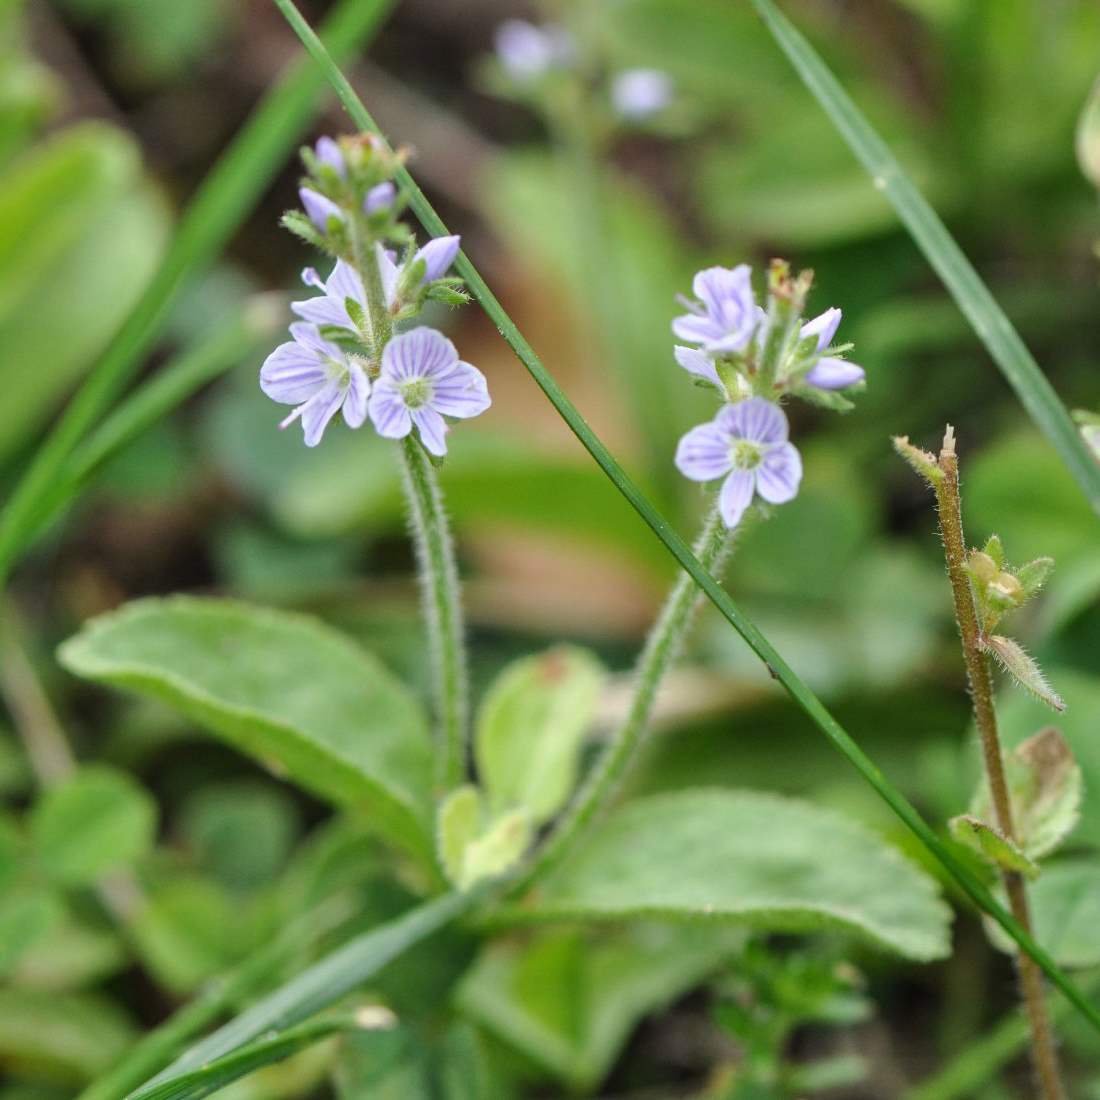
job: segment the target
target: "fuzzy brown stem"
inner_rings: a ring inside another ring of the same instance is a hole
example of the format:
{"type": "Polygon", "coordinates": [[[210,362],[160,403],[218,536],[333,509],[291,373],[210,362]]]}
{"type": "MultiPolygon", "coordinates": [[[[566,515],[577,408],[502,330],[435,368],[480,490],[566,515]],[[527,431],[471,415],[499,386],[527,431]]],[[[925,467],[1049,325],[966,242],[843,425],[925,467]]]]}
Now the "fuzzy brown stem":
{"type": "MultiPolygon", "coordinates": [[[[976,606],[965,567],[966,547],[961,511],[958,465],[953,430],[948,426],[938,464],[944,476],[934,484],[947,565],[976,724],[998,829],[1011,841],[1016,840],[1014,820],[997,723],[989,663],[981,645],[982,636],[976,606]]],[[[1032,1060],[1043,1100],[1064,1100],[1056,1047],[1045,999],[1041,971],[1027,954],[1019,950],[1016,959],[1021,995],[1030,1025],[1032,1060]]],[[[1004,870],[1003,882],[1013,916],[1030,935],[1033,931],[1027,895],[1022,875],[1004,870]]]]}

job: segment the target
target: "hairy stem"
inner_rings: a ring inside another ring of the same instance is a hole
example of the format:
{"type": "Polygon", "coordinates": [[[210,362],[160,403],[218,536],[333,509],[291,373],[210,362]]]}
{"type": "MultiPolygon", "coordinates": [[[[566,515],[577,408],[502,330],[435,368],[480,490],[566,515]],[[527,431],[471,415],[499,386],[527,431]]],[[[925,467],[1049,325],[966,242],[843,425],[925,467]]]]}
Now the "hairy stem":
{"type": "Polygon", "coordinates": [[[420,581],[430,639],[434,691],[441,738],[437,777],[441,793],[460,784],[465,774],[467,717],[466,664],[464,628],[459,585],[452,540],[434,467],[421,445],[410,434],[402,442],[404,479],[419,566],[420,581]]]}
{"type": "MultiPolygon", "coordinates": [[[[965,569],[966,545],[962,522],[958,466],[953,429],[949,425],[938,462],[944,476],[934,484],[948,570],[976,724],[998,829],[1011,841],[1016,839],[1011,800],[1007,783],[993,697],[992,680],[987,657],[981,646],[981,630],[973,595],[965,569]]],[[[1042,974],[1031,957],[1019,950],[1016,957],[1020,988],[1031,1031],[1032,1060],[1043,1100],[1063,1100],[1065,1095],[1061,1081],[1057,1053],[1043,990],[1042,974]]],[[[1005,870],[1003,880],[1012,915],[1030,935],[1033,931],[1025,885],[1021,874],[1005,870]]]]}
{"type": "MultiPolygon", "coordinates": [[[[439,484],[431,459],[411,433],[401,441],[403,480],[419,569],[419,578],[430,645],[433,689],[440,732],[436,779],[440,794],[460,784],[465,777],[468,718],[467,675],[464,622],[453,542],[439,484]]],[[[383,348],[393,335],[392,317],[386,304],[375,246],[353,230],[352,237],[353,258],[364,283],[373,352],[379,363],[383,348]]]]}
{"type": "MultiPolygon", "coordinates": [[[[647,731],[657,691],[664,676],[677,656],[702,597],[696,582],[686,573],[682,573],[672,589],[648,637],[637,666],[634,691],[626,717],[615,731],[597,763],[567,811],[513,888],[512,893],[520,893],[559,863],[598,814],[613,799],[636,756],[647,731]]],[[[733,543],[732,533],[725,528],[717,503],[707,517],[694,549],[704,567],[711,573],[718,573],[733,543]]]]}

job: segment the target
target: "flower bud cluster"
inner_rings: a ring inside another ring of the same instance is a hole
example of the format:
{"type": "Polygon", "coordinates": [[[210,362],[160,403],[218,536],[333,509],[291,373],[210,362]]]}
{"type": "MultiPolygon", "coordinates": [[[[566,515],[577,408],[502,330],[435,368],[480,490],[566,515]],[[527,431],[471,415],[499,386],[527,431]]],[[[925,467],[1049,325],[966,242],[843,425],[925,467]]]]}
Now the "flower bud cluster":
{"type": "Polygon", "coordinates": [[[1050,557],[1038,558],[1018,568],[1012,568],[1006,564],[1003,545],[999,537],[993,534],[981,550],[971,550],[967,557],[966,566],[977,605],[981,628],[984,634],[991,632],[1005,614],[1020,607],[1039,592],[1050,576],[1054,563],[1050,557]]]}

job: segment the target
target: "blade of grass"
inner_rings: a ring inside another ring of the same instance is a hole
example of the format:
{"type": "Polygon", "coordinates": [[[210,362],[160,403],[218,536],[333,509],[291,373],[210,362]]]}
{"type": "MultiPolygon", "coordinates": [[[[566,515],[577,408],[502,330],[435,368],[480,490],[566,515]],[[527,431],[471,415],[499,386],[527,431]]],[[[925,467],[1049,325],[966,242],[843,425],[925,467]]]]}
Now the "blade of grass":
{"type": "Polygon", "coordinates": [[[908,177],[903,168],[808,41],[779,10],[772,0],[752,0],[756,9],[796,71],[873,180],[875,187],[887,197],[908,231],[952,296],[1038,428],[1047,436],[1095,510],[1100,513],[1100,464],[1093,458],[1058,395],[996,300],[927,200],[908,177]]]}
{"type": "MultiPolygon", "coordinates": [[[[40,447],[0,515],[0,587],[4,582],[30,532],[39,526],[39,509],[71,453],[132,375],[156,337],[179,288],[215,257],[282,165],[289,150],[299,141],[314,113],[324,81],[307,58],[301,58],[270,92],[203,182],[183,216],[173,242],[148,287],[114,339],[112,345],[65,410],[53,431],[40,447]]],[[[324,27],[336,54],[348,57],[380,23],[396,0],[343,0],[324,27]]]]}
{"type": "MultiPolygon", "coordinates": [[[[468,911],[482,896],[484,891],[473,890],[463,894],[449,893],[418,906],[399,917],[354,938],[317,962],[192,1047],[139,1090],[138,1096],[153,1086],[178,1081],[252,1042],[265,1033],[285,1030],[333,1003],[362,984],[400,955],[468,911]]],[[[201,1095],[189,1092],[178,1095],[201,1095]]]]}
{"type": "MultiPolygon", "coordinates": [[[[470,290],[550,402],[605,474],[728,622],[736,630],[815,725],[844,756],[976,905],[990,915],[1036,962],[1089,1022],[1100,1032],[1100,1013],[1056,964],[1051,956],[1030,937],[925,821],[895,785],[879,769],[709,573],[702,566],[685,541],[649,501],[587,423],[535,353],[468,258],[461,252],[455,265],[470,290]]],[[[346,78],[291,0],[273,0],[325,74],[356,125],[384,140],[384,136],[346,78]]],[[[447,228],[409,173],[402,168],[397,177],[411,208],[428,232],[436,236],[447,234],[447,228]]]]}
{"type": "Polygon", "coordinates": [[[160,1083],[147,1085],[130,1094],[130,1100],[198,1100],[215,1092],[236,1080],[263,1067],[282,1060],[318,1042],[343,1032],[354,1030],[359,1026],[354,1017],[340,1015],[309,1022],[243,1046],[201,1068],[160,1083]]]}
{"type": "Polygon", "coordinates": [[[38,505],[35,528],[28,528],[14,550],[19,553],[42,532],[55,516],[77,497],[88,481],[107,462],[129,444],[207,384],[236,366],[271,337],[284,318],[261,300],[200,339],[166,364],[118,405],[75,451],[38,505]]]}

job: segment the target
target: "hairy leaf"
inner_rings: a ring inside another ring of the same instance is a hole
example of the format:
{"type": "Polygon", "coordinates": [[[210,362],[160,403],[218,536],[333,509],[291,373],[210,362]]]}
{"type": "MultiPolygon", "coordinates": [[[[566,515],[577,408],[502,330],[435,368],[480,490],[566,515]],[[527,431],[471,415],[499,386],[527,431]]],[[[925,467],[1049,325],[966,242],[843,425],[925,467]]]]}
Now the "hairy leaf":
{"type": "Polygon", "coordinates": [[[1065,710],[1065,703],[1046,680],[1039,666],[1015,640],[999,635],[989,635],[982,639],[982,648],[993,655],[1001,666],[1023,687],[1038,699],[1060,713],[1065,710]]]}
{"type": "Polygon", "coordinates": [[[715,919],[771,930],[801,931],[833,926],[858,934],[882,948],[922,961],[947,955],[950,914],[933,881],[885,843],[855,823],[801,801],[757,792],[698,788],[629,802],[597,829],[578,853],[543,883],[531,908],[514,914],[520,919],[583,918],[602,920],[655,916],[679,919],[715,919]]]}
{"type": "Polygon", "coordinates": [[[1001,869],[1019,872],[1033,879],[1039,874],[1039,867],[1011,840],[994,827],[972,815],[959,815],[948,823],[954,838],[977,853],[987,862],[1001,869]]]}
{"type": "Polygon", "coordinates": [[[309,617],[220,600],[177,597],[139,601],[91,621],[60,649],[62,664],[78,675],[163,700],[249,754],[317,793],[339,803],[362,805],[390,836],[423,853],[431,850],[427,824],[432,752],[425,717],[413,695],[372,657],[343,636],[309,617]]]}

